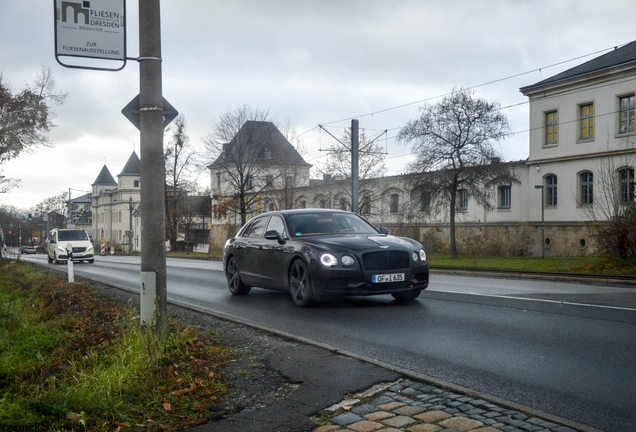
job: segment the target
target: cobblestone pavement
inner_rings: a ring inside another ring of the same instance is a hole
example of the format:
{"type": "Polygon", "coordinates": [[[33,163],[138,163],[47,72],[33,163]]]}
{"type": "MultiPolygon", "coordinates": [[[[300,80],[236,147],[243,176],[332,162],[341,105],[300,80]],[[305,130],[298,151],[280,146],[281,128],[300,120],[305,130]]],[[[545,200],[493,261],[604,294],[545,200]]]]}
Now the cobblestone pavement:
{"type": "Polygon", "coordinates": [[[480,399],[476,399],[409,380],[401,380],[396,383],[356,395],[324,410],[319,417],[323,420],[328,419],[328,424],[315,428],[313,432],[339,431],[344,432],[367,432],[371,431],[390,432],[405,431],[414,432],[578,432],[577,430],[550,422],[540,418],[530,417],[520,412],[501,407],[480,399]]]}

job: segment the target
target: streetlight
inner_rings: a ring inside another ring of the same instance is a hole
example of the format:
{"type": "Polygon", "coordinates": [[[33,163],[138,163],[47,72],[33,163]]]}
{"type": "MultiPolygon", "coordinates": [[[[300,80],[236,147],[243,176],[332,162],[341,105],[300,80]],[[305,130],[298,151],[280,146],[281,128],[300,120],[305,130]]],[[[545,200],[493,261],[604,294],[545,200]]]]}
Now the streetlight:
{"type": "Polygon", "coordinates": [[[545,232],[544,211],[544,206],[545,208],[544,199],[544,189],[543,185],[535,185],[535,189],[541,189],[541,212],[542,232],[542,236],[541,240],[542,248],[542,259],[546,258],[545,257],[545,232]]]}

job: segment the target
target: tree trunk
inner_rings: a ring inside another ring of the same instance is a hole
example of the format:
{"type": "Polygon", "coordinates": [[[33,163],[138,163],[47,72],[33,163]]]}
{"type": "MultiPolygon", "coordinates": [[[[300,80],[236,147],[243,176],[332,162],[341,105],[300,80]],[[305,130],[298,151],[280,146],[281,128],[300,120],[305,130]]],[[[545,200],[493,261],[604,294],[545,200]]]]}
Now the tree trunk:
{"type": "Polygon", "coordinates": [[[457,186],[453,184],[451,191],[450,214],[450,251],[451,259],[457,259],[456,237],[455,234],[455,220],[456,208],[457,186]]]}

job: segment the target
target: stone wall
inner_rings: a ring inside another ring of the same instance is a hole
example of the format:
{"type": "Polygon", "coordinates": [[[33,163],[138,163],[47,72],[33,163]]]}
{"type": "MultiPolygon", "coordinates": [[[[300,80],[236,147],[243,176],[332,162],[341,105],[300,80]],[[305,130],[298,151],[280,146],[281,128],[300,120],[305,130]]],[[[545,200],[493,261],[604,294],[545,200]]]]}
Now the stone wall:
{"type": "MultiPolygon", "coordinates": [[[[541,223],[464,223],[456,225],[456,234],[457,248],[460,255],[479,256],[535,256],[540,257],[542,253],[541,234],[541,223]]],[[[597,252],[593,239],[589,234],[587,224],[579,222],[568,223],[545,223],[545,256],[563,257],[570,256],[595,256],[597,252]]],[[[423,244],[428,253],[445,254],[450,254],[450,228],[448,224],[408,225],[395,224],[387,226],[392,234],[416,239],[423,244]]]]}
{"type": "MultiPolygon", "coordinates": [[[[459,255],[480,256],[531,256],[540,257],[542,253],[541,234],[541,223],[530,223],[513,222],[509,223],[464,223],[456,225],[456,238],[459,255]]],[[[546,248],[545,246],[545,257],[595,256],[597,252],[593,239],[589,234],[587,224],[582,222],[552,223],[546,222],[545,227],[546,248]]],[[[375,226],[386,226],[391,234],[415,239],[423,244],[428,253],[441,254],[450,254],[450,224],[387,224],[379,223],[375,226]]],[[[221,252],[227,239],[234,236],[234,224],[212,225],[210,236],[210,251],[221,252]]]]}

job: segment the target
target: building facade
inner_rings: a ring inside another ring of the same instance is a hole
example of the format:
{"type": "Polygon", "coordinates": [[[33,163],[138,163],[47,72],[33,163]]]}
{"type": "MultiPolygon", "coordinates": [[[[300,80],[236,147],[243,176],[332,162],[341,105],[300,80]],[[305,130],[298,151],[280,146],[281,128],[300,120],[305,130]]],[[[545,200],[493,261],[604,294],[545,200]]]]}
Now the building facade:
{"type": "Polygon", "coordinates": [[[115,180],[105,164],[92,186],[92,226],[93,238],[97,245],[97,252],[103,240],[107,249],[111,247],[125,249],[124,245],[129,245],[131,241],[133,250],[141,250],[141,235],[140,219],[138,211],[141,197],[140,189],[141,185],[140,166],[140,159],[134,151],[115,182],[115,180]]]}
{"type": "MultiPolygon", "coordinates": [[[[529,256],[563,256],[594,255],[597,251],[589,229],[591,224],[607,222],[624,206],[634,203],[634,168],[636,164],[635,126],[636,98],[636,41],[563,72],[519,90],[529,98],[529,158],[524,161],[510,162],[506,164],[517,181],[484,185],[491,197],[490,210],[479,204],[464,190],[459,190],[456,212],[456,234],[459,254],[529,256]]],[[[432,252],[444,253],[448,251],[450,216],[448,207],[432,206],[425,196],[420,196],[413,186],[416,182],[412,174],[360,181],[360,213],[375,224],[389,227],[396,233],[418,239],[432,252]]],[[[308,168],[297,183],[291,202],[286,202],[289,208],[323,208],[350,209],[350,184],[331,180],[327,175],[321,180],[309,180],[308,168]]],[[[215,213],[211,248],[219,250],[226,238],[232,236],[241,225],[229,220],[234,213],[215,213]]],[[[233,193],[231,185],[219,172],[220,159],[215,171],[210,165],[212,184],[217,204],[233,193]]],[[[268,205],[281,192],[280,183],[274,189],[260,188],[256,191],[260,205],[250,206],[250,215],[280,207],[268,205]]],[[[259,185],[267,184],[269,174],[264,170],[259,185]]]]}

